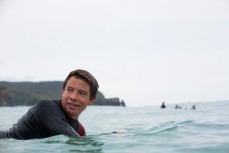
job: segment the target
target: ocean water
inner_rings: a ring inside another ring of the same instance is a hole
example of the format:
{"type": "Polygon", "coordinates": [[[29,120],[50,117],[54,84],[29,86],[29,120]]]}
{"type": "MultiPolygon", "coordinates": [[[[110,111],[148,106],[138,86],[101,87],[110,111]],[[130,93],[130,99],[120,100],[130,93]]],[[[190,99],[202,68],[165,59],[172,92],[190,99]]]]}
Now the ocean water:
{"type": "MultiPolygon", "coordinates": [[[[72,138],[62,135],[41,139],[24,140],[4,139],[0,139],[0,153],[34,153],[32,152],[41,153],[134,153],[191,153],[229,153],[229,102],[214,102],[210,103],[195,103],[197,110],[192,110],[191,108],[193,104],[189,103],[185,104],[180,104],[183,109],[174,109],[175,105],[167,105],[167,109],[162,109],[158,106],[136,107],[125,107],[89,106],[81,115],[80,119],[87,131],[87,136],[79,138],[72,138]],[[117,131],[120,133],[111,133],[117,131]]],[[[0,130],[5,130],[9,128],[30,108],[25,106],[21,107],[0,107],[0,130]]]]}

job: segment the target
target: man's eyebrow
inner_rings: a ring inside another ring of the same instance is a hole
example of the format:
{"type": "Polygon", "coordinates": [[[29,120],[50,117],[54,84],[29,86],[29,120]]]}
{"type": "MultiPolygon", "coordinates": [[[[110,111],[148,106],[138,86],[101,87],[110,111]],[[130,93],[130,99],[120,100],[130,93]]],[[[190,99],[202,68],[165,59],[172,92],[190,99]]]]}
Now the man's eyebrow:
{"type": "Polygon", "coordinates": [[[87,90],[81,89],[79,89],[80,91],[87,92],[87,90]]]}
{"type": "Polygon", "coordinates": [[[66,86],[67,89],[74,89],[74,87],[70,86],[66,86]]]}
{"type": "Polygon", "coordinates": [[[81,92],[88,93],[88,91],[81,89],[78,90],[81,92]]]}
{"type": "Polygon", "coordinates": [[[74,88],[72,86],[68,85],[65,87],[72,88],[74,88]]]}

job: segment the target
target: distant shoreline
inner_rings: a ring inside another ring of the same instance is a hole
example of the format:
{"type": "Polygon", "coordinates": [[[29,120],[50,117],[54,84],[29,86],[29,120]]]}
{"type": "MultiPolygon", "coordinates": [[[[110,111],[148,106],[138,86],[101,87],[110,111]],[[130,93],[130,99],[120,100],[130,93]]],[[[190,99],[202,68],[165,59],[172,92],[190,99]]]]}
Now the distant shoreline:
{"type": "MultiPolygon", "coordinates": [[[[48,99],[61,99],[62,86],[63,82],[61,81],[53,81],[33,82],[24,82],[26,81],[20,82],[14,82],[0,81],[0,106],[22,106],[20,105],[30,106],[41,100],[48,99]]],[[[92,105],[105,106],[121,106],[125,107],[126,105],[124,101],[116,97],[114,98],[105,98],[103,94],[99,91],[98,92],[95,101],[92,105]]]]}

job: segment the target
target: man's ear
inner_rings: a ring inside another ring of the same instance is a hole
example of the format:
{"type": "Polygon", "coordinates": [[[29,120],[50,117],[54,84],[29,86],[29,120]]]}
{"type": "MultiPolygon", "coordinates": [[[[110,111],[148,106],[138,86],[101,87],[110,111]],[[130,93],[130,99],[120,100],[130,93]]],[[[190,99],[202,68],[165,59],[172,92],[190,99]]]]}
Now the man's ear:
{"type": "Polygon", "coordinates": [[[90,99],[88,105],[91,105],[95,100],[95,98],[91,98],[93,99],[90,99]]]}

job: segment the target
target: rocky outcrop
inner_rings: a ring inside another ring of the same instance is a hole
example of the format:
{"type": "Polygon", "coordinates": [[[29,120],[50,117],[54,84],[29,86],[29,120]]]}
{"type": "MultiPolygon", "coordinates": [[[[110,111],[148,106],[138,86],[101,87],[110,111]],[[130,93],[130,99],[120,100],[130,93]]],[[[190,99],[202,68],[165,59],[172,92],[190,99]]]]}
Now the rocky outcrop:
{"type": "Polygon", "coordinates": [[[104,100],[100,101],[96,101],[91,105],[96,105],[111,106],[121,106],[125,107],[126,106],[124,101],[119,99],[120,98],[115,98],[117,97],[113,98],[107,98],[109,99],[104,98],[104,100]]]}
{"type": "Polygon", "coordinates": [[[125,107],[126,106],[124,101],[122,99],[120,102],[119,98],[107,98],[109,99],[105,99],[105,101],[106,105],[117,106],[124,106],[125,107]]]}

